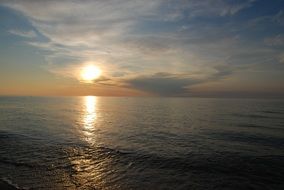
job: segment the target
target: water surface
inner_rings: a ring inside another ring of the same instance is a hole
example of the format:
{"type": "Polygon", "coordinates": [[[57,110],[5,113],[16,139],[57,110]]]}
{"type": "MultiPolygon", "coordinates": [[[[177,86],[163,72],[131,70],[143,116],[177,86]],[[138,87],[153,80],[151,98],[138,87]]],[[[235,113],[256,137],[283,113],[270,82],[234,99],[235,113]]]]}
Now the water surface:
{"type": "Polygon", "coordinates": [[[179,98],[125,98],[91,97],[54,98],[48,97],[0,97],[0,179],[8,180],[22,188],[41,189],[190,189],[284,189],[284,100],[278,100],[179,98]]]}

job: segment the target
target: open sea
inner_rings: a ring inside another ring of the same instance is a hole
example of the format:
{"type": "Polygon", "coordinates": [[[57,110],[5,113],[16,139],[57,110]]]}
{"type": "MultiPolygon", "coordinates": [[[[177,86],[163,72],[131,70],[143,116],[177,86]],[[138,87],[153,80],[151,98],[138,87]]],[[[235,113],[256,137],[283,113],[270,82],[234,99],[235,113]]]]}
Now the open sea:
{"type": "Polygon", "coordinates": [[[114,190],[143,189],[147,190],[170,189],[177,190],[206,189],[261,189],[284,190],[284,100],[276,99],[225,99],[203,98],[139,98],[117,97],[89,97],[0,97],[0,179],[10,183],[20,189],[99,189],[114,190]]]}

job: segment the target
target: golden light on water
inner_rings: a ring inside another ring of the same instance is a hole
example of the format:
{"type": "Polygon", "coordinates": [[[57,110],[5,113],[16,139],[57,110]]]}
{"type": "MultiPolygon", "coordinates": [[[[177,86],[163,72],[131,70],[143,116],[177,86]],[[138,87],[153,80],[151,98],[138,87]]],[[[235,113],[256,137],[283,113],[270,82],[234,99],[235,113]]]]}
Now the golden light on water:
{"type": "Polygon", "coordinates": [[[85,129],[89,130],[93,129],[95,120],[96,120],[96,106],[97,100],[95,96],[86,96],[84,102],[85,100],[85,110],[83,119],[84,127],[85,129]]]}
{"type": "Polygon", "coordinates": [[[96,102],[96,97],[94,96],[89,96],[85,97],[85,105],[87,113],[92,114],[96,113],[95,112],[96,102]]]}
{"type": "Polygon", "coordinates": [[[101,73],[100,67],[99,69],[97,66],[91,65],[87,65],[89,66],[85,66],[81,71],[81,76],[82,80],[84,80],[86,82],[91,82],[96,79],[100,77],[101,73]]]}
{"type": "MultiPolygon", "coordinates": [[[[97,183],[95,184],[103,183],[105,179],[101,179],[102,174],[95,164],[96,160],[89,156],[88,151],[82,151],[83,154],[77,155],[76,153],[77,149],[74,147],[75,157],[73,152],[73,155],[69,157],[72,167],[72,169],[76,172],[72,175],[72,179],[84,189],[91,183],[97,183]]],[[[97,96],[86,96],[82,98],[82,105],[81,107],[82,111],[81,120],[82,125],[79,132],[82,132],[82,139],[91,145],[97,144],[96,139],[95,127],[97,116],[97,96]]]]}

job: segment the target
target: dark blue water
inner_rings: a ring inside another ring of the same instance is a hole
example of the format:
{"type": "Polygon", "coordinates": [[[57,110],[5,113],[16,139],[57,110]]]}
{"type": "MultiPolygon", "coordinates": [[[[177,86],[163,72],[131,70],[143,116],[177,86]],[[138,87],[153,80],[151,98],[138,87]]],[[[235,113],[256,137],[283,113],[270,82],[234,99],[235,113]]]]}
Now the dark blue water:
{"type": "Polygon", "coordinates": [[[284,100],[278,100],[179,98],[118,98],[96,97],[59,98],[37,97],[0,97],[0,176],[2,180],[8,180],[22,188],[33,189],[284,189],[284,100]]]}

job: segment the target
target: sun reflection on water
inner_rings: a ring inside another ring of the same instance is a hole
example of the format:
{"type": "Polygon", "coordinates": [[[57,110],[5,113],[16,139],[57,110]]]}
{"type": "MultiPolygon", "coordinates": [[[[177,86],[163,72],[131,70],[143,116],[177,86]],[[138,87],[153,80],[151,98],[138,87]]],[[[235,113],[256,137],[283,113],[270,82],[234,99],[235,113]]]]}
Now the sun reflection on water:
{"type": "Polygon", "coordinates": [[[94,127],[97,115],[96,112],[97,97],[93,96],[87,96],[85,97],[84,98],[84,104],[82,121],[83,125],[83,132],[85,137],[83,138],[87,141],[92,144],[94,140],[93,137],[94,127]]]}
{"type": "Polygon", "coordinates": [[[99,99],[94,96],[87,96],[82,98],[81,107],[82,114],[80,118],[80,124],[79,132],[83,141],[84,141],[90,146],[77,147],[71,148],[69,151],[70,156],[69,158],[72,168],[74,172],[72,175],[72,180],[77,187],[80,187],[80,189],[97,189],[95,188],[103,189],[104,185],[106,182],[104,178],[105,174],[105,170],[106,164],[102,159],[98,164],[98,157],[100,152],[97,151],[98,142],[96,137],[98,135],[96,126],[98,121],[97,120],[98,112],[97,103],[99,99]]]}
{"type": "Polygon", "coordinates": [[[86,97],[85,98],[85,108],[84,121],[84,125],[85,129],[92,129],[94,127],[94,123],[96,119],[96,104],[97,100],[95,96],[88,96],[86,97]]]}

